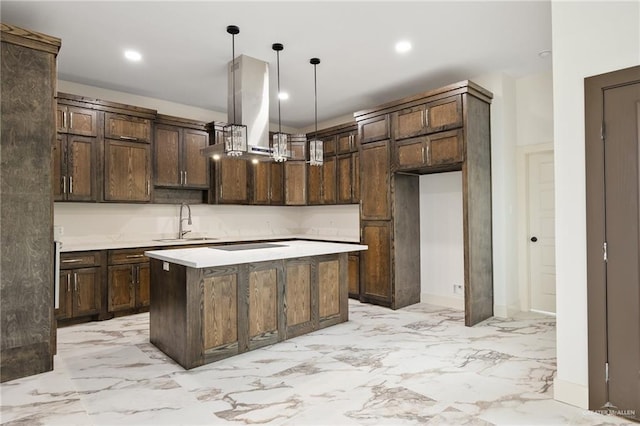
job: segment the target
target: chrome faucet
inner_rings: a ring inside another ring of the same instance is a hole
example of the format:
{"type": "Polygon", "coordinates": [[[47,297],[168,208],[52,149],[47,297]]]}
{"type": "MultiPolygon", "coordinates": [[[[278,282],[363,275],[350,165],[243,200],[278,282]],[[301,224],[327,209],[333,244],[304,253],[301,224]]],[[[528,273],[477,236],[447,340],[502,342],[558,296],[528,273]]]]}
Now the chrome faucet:
{"type": "Polygon", "coordinates": [[[192,231],[188,230],[183,230],[183,221],[187,221],[188,225],[192,225],[191,209],[189,205],[185,203],[181,203],[180,208],[179,225],[178,238],[181,239],[185,236],[184,235],[192,231]],[[187,218],[183,218],[183,211],[184,207],[186,207],[188,211],[188,216],[187,218]]]}

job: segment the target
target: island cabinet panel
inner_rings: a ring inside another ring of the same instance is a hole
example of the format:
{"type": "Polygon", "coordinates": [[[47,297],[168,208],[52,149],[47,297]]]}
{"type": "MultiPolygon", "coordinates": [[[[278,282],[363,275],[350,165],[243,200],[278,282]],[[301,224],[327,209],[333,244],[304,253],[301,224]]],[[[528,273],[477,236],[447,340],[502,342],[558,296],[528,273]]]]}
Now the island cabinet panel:
{"type": "Polygon", "coordinates": [[[206,351],[223,346],[237,345],[238,337],[238,324],[237,320],[238,304],[238,291],[237,274],[232,274],[205,278],[203,283],[204,301],[203,313],[204,349],[206,351]]]}
{"type": "Polygon", "coordinates": [[[343,322],[348,320],[348,285],[341,285],[341,283],[347,283],[348,277],[348,267],[347,254],[341,256],[337,255],[332,255],[322,256],[317,258],[318,300],[319,321],[318,327],[323,328],[343,322]]]}
{"type": "Polygon", "coordinates": [[[249,265],[249,276],[248,297],[242,296],[248,303],[248,349],[252,350],[264,346],[275,343],[284,338],[284,309],[282,301],[284,297],[283,264],[280,260],[276,262],[265,262],[249,265]]]}
{"type": "Polygon", "coordinates": [[[312,331],[317,321],[317,313],[315,313],[317,306],[317,299],[314,295],[314,284],[316,284],[312,278],[314,268],[310,258],[297,260],[289,260],[285,262],[286,278],[285,303],[284,303],[286,319],[286,338],[294,337],[312,331]]]}
{"type": "Polygon", "coordinates": [[[359,299],[360,291],[360,280],[359,276],[360,260],[360,255],[357,253],[350,253],[348,257],[348,289],[349,297],[352,298],[359,299]]]}

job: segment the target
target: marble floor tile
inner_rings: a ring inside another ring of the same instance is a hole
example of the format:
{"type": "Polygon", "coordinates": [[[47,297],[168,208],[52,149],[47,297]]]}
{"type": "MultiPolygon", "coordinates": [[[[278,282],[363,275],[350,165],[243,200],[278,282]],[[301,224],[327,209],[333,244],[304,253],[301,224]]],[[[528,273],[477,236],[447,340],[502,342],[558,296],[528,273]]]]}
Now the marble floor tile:
{"type": "Polygon", "coordinates": [[[511,319],[492,318],[474,327],[465,327],[463,311],[423,304],[418,304],[395,311],[350,300],[350,321],[303,336],[187,371],[149,343],[149,315],[141,314],[61,328],[58,332],[58,348],[54,371],[4,383],[0,387],[0,425],[201,425],[224,424],[314,425],[491,425],[628,424],[622,418],[601,415],[553,401],[551,387],[555,373],[555,319],[538,314],[522,313],[511,319]]]}

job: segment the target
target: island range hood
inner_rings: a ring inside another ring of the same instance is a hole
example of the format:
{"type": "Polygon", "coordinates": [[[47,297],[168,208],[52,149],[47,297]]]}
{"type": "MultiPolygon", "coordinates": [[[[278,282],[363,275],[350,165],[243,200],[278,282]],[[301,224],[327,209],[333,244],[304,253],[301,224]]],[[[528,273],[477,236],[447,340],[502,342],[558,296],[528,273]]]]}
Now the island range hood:
{"type": "MultiPolygon", "coordinates": [[[[269,139],[269,63],[244,55],[239,55],[235,61],[235,124],[242,124],[247,126],[247,138],[248,144],[247,153],[236,158],[257,159],[261,161],[270,160],[271,154],[269,139]]],[[[233,91],[232,74],[234,61],[229,61],[228,66],[228,107],[227,111],[228,123],[233,123],[234,119],[233,91]]],[[[206,156],[225,155],[224,146],[224,141],[215,141],[215,144],[202,149],[201,153],[206,156]]]]}

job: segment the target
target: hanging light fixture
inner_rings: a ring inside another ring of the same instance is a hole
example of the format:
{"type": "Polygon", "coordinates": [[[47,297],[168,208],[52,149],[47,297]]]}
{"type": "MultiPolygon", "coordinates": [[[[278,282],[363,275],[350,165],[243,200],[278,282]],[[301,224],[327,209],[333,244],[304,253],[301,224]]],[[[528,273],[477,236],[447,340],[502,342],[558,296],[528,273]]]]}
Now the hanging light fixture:
{"type": "Polygon", "coordinates": [[[317,122],[317,84],[316,67],[320,62],[320,58],[311,58],[310,61],[314,68],[314,90],[315,112],[315,128],[314,139],[309,142],[310,161],[310,165],[317,166],[321,166],[323,163],[323,141],[318,139],[317,138],[318,129],[317,122]]]}
{"type": "Polygon", "coordinates": [[[224,150],[227,155],[232,156],[241,156],[242,154],[247,152],[247,126],[236,123],[236,95],[235,78],[236,72],[235,49],[235,35],[239,34],[240,30],[238,26],[232,25],[228,25],[226,31],[232,35],[232,65],[233,116],[233,122],[223,127],[224,150]]]}
{"type": "Polygon", "coordinates": [[[278,102],[278,132],[273,135],[271,147],[273,161],[282,162],[287,160],[290,156],[290,142],[287,134],[281,132],[281,101],[280,93],[281,95],[280,82],[280,69],[279,54],[284,48],[282,44],[278,43],[274,43],[271,48],[276,51],[277,59],[277,80],[278,102]]]}

